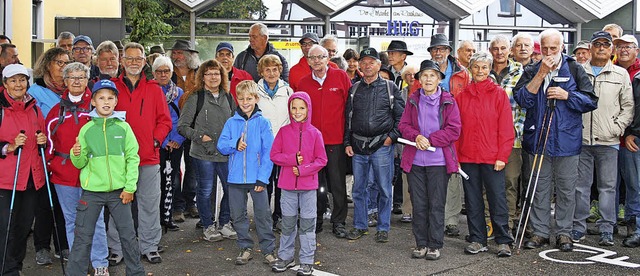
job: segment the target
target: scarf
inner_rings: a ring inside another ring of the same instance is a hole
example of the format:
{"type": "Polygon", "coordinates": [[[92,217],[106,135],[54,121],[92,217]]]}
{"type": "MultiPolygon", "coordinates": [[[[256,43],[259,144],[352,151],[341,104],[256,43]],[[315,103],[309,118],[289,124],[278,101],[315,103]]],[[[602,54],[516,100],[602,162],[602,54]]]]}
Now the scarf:
{"type": "Polygon", "coordinates": [[[66,90],[64,83],[58,83],[54,81],[50,74],[45,74],[47,75],[44,75],[43,79],[47,88],[51,90],[57,94],[60,95],[66,90]]]}
{"type": "Polygon", "coordinates": [[[273,90],[271,90],[267,82],[263,80],[263,85],[266,93],[272,98],[273,98],[278,89],[278,85],[279,81],[277,81],[275,86],[273,90]]]}
{"type": "Polygon", "coordinates": [[[168,84],[163,86],[162,87],[165,93],[167,103],[170,103],[174,101],[178,96],[178,91],[177,87],[174,82],[170,80],[168,84]]]}

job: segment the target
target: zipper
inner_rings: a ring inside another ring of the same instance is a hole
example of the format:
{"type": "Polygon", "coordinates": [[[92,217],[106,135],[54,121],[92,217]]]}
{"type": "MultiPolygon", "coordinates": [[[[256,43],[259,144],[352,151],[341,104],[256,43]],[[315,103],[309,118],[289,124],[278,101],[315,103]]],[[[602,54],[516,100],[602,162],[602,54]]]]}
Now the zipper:
{"type": "MultiPolygon", "coordinates": [[[[246,166],[247,164],[246,159],[246,155],[248,148],[247,146],[243,152],[243,175],[244,183],[247,183],[247,170],[246,166]]],[[[244,133],[244,141],[246,144],[248,132],[247,134],[248,126],[248,120],[249,120],[248,118],[245,122],[244,133]]]]}
{"type": "Polygon", "coordinates": [[[109,178],[109,191],[112,191],[113,187],[112,186],[112,179],[110,167],[109,158],[108,159],[109,154],[107,138],[106,127],[106,123],[107,119],[105,118],[104,117],[103,124],[103,134],[105,145],[106,152],[105,153],[106,163],[107,171],[109,178]]]}
{"type": "MultiPolygon", "coordinates": [[[[298,153],[299,151],[301,155],[302,134],[302,125],[300,126],[299,135],[299,142],[298,153]]],[[[298,182],[299,176],[300,175],[296,176],[296,180],[294,186],[294,190],[297,190],[298,186],[298,182]]],[[[297,161],[297,152],[296,154],[296,163],[297,161]]],[[[298,171],[299,173],[299,169],[298,167],[298,171]]],[[[301,165],[303,164],[298,164],[301,165]]]]}
{"type": "Polygon", "coordinates": [[[142,99],[141,104],[140,112],[140,116],[142,116],[143,105],[144,103],[144,99],[142,99]]]}

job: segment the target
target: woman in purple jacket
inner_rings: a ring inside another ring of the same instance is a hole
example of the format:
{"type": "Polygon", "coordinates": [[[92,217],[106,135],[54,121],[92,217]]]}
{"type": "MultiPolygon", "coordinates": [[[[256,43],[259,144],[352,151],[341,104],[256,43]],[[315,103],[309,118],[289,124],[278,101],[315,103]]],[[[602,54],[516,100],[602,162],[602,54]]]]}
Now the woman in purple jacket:
{"type": "Polygon", "coordinates": [[[311,100],[306,92],[297,92],[292,94],[288,102],[289,109],[290,123],[282,127],[277,134],[273,143],[270,156],[274,164],[281,166],[280,176],[278,186],[282,191],[281,198],[282,220],[280,245],[278,253],[279,258],[272,268],[273,272],[284,272],[289,268],[295,266],[294,255],[297,223],[299,215],[300,248],[299,259],[301,264],[297,275],[312,275],[316,245],[315,225],[316,221],[316,204],[318,184],[318,172],[327,164],[327,157],[321,132],[311,124],[311,100]]]}
{"type": "Polygon", "coordinates": [[[420,69],[414,77],[419,80],[421,87],[409,96],[398,128],[405,139],[415,142],[415,146],[405,146],[402,155],[401,168],[406,172],[410,189],[410,197],[413,204],[413,218],[412,225],[414,236],[416,240],[416,248],[412,254],[412,258],[425,258],[429,260],[436,260],[440,258],[440,250],[443,246],[444,234],[444,214],[448,180],[451,173],[457,172],[458,164],[454,143],[459,137],[461,125],[459,111],[456,103],[451,94],[438,86],[444,76],[436,62],[426,60],[421,63],[420,69]]]}

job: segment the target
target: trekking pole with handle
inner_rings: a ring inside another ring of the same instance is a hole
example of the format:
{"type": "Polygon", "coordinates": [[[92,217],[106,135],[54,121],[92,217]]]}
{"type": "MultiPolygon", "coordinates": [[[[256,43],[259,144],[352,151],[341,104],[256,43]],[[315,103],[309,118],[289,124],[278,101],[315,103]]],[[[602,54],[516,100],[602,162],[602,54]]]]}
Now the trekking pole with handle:
{"type": "MultiPolygon", "coordinates": [[[[18,179],[18,175],[20,163],[21,158],[22,146],[19,146],[16,150],[17,160],[14,180],[10,205],[10,210],[9,214],[5,240],[3,254],[2,264],[2,268],[0,272],[0,275],[4,275],[6,258],[7,254],[7,247],[9,239],[10,229],[12,218],[13,209],[16,190],[17,183],[18,179]]],[[[20,133],[25,135],[25,130],[21,130],[20,133]]]]}
{"type": "MultiPolygon", "coordinates": [[[[45,178],[45,182],[47,189],[52,215],[54,227],[54,231],[56,239],[60,248],[64,247],[63,246],[60,241],[60,239],[58,231],[58,227],[55,214],[50,185],[49,176],[46,163],[44,149],[45,145],[38,144],[39,150],[42,160],[44,170],[45,178]]],[[[64,264],[64,257],[62,254],[62,250],[61,248],[60,257],[60,261],[63,275],[66,275],[64,264]]],[[[36,130],[36,134],[43,133],[39,130],[36,130]]]]}

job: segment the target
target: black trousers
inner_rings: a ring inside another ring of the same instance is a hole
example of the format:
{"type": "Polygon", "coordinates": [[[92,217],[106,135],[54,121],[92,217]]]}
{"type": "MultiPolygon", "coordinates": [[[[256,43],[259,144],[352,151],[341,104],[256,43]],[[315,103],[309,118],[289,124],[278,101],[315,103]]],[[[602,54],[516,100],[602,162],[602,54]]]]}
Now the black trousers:
{"type": "MultiPolygon", "coordinates": [[[[52,250],[50,244],[53,237],[55,252],[59,252],[65,249],[69,249],[68,242],[66,236],[65,223],[64,216],[61,209],[56,191],[51,183],[51,197],[54,208],[54,215],[51,211],[51,205],[49,201],[49,195],[46,185],[37,191],[37,200],[35,212],[35,222],[33,228],[33,233],[34,245],[36,252],[42,249],[52,250]],[[57,229],[61,244],[58,244],[58,240],[55,238],[54,227],[54,221],[53,214],[57,224],[57,229]]],[[[71,162],[69,159],[67,162],[71,162]]]]}
{"type": "Polygon", "coordinates": [[[327,201],[321,199],[326,198],[327,187],[333,196],[333,207],[331,219],[331,223],[345,223],[348,209],[346,190],[346,171],[347,167],[345,150],[343,145],[325,145],[325,148],[328,160],[327,165],[319,173],[319,187],[317,195],[317,204],[318,222],[320,222],[323,214],[327,207],[327,201]]]}
{"type": "Polygon", "coordinates": [[[271,198],[272,194],[275,194],[274,202],[274,206],[271,207],[273,211],[272,218],[274,225],[282,217],[282,213],[280,203],[281,193],[281,189],[277,187],[281,168],[280,166],[274,164],[273,167],[272,172],[270,176],[269,181],[267,188],[269,203],[271,203],[271,198]]]}
{"type": "MultiPolygon", "coordinates": [[[[24,191],[16,191],[14,202],[11,226],[9,233],[7,251],[4,253],[5,241],[7,237],[7,228],[9,221],[9,214],[12,194],[12,190],[4,190],[0,189],[0,257],[4,257],[6,253],[5,270],[3,275],[19,275],[19,271],[21,271],[23,266],[23,261],[26,255],[27,241],[31,226],[33,222],[37,196],[37,192],[34,188],[29,188],[24,191]]],[[[29,181],[32,182],[28,187],[34,187],[32,178],[30,176],[29,181]]],[[[41,190],[46,188],[44,186],[41,190]]]]}
{"type": "Polygon", "coordinates": [[[427,247],[433,249],[439,249],[443,247],[444,235],[445,205],[449,176],[445,166],[420,166],[412,165],[411,171],[407,175],[408,182],[412,204],[412,213],[413,217],[412,224],[412,228],[417,247],[427,247]]]}

